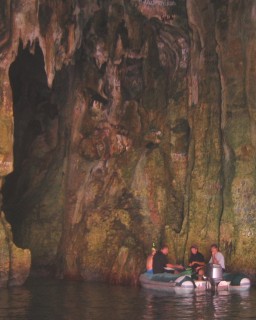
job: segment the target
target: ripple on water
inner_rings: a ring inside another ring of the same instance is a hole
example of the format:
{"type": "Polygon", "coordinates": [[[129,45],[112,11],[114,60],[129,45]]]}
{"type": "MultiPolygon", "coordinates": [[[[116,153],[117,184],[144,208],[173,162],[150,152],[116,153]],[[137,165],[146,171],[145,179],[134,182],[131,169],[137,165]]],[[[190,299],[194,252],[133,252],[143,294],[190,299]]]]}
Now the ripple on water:
{"type": "Polygon", "coordinates": [[[26,286],[7,289],[0,289],[0,320],[7,320],[12,319],[18,320],[22,319],[27,320],[98,320],[141,320],[194,319],[198,320],[225,319],[256,319],[256,288],[243,292],[230,292],[226,291],[214,292],[202,292],[186,294],[167,294],[135,288],[115,286],[110,286],[106,284],[94,283],[86,283],[36,279],[27,281],[26,286]]]}

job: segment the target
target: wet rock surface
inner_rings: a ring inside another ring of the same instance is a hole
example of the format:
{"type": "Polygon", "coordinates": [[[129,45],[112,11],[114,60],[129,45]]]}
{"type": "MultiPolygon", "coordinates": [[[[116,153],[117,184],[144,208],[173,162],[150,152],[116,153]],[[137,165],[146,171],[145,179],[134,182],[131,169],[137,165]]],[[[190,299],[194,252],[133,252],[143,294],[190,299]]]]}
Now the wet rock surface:
{"type": "Polygon", "coordinates": [[[89,279],[107,279],[115,283],[136,283],[140,272],[144,269],[146,256],[153,242],[170,244],[170,259],[177,262],[186,261],[191,243],[198,243],[201,251],[208,257],[209,244],[216,242],[220,244],[229,269],[255,274],[253,244],[255,229],[255,102],[254,77],[256,5],[254,1],[220,1],[200,0],[178,1],[139,0],[127,1],[77,1],[53,2],[45,0],[16,2],[10,0],[0,6],[0,54],[0,170],[4,210],[13,230],[14,240],[17,245],[31,250],[33,271],[65,277],[89,279]]]}

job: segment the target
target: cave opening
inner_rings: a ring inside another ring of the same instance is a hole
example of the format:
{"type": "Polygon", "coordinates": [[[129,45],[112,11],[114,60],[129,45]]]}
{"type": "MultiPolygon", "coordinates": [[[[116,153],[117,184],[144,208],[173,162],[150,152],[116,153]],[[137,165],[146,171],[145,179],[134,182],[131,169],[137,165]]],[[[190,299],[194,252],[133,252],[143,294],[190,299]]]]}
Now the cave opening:
{"type": "Polygon", "coordinates": [[[51,103],[51,90],[48,86],[46,73],[44,67],[44,57],[38,42],[31,46],[30,43],[24,48],[20,40],[17,57],[14,62],[10,65],[9,72],[9,79],[12,90],[13,102],[14,130],[14,142],[13,146],[14,162],[14,170],[6,177],[2,192],[3,196],[3,209],[6,215],[7,219],[11,224],[13,232],[14,242],[18,245],[24,247],[24,242],[21,236],[21,226],[22,222],[31,212],[29,202],[37,202],[37,197],[32,196],[33,192],[39,185],[35,182],[37,173],[35,168],[39,166],[45,160],[44,156],[52,147],[52,141],[49,134],[51,124],[57,116],[57,108],[55,104],[51,103]]]}

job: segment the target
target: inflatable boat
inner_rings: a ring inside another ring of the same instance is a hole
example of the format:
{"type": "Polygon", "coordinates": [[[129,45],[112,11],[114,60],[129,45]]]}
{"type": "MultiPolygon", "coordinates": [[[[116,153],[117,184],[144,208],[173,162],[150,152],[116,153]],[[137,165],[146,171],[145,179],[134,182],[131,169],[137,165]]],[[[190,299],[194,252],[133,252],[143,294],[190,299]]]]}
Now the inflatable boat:
{"type": "Polygon", "coordinates": [[[190,276],[186,275],[181,276],[173,275],[167,273],[159,274],[154,274],[154,275],[146,272],[146,273],[140,275],[140,283],[143,288],[148,289],[164,292],[181,292],[179,293],[186,292],[190,292],[194,291],[196,287],[195,282],[190,276]]]}
{"type": "Polygon", "coordinates": [[[141,274],[139,279],[140,283],[143,288],[165,292],[174,292],[179,293],[191,292],[195,290],[207,290],[211,289],[218,290],[239,290],[241,291],[249,289],[251,285],[251,281],[246,275],[242,274],[236,274],[224,273],[222,279],[217,282],[212,281],[212,279],[205,278],[204,280],[197,280],[193,279],[192,272],[186,271],[179,274],[164,273],[160,274],[145,273],[141,274]]]}

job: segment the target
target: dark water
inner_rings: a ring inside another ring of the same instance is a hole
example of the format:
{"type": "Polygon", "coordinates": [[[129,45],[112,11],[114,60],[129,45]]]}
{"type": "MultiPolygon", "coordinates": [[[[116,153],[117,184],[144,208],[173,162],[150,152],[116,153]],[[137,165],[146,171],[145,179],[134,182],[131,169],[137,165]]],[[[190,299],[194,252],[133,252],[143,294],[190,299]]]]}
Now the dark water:
{"type": "Polygon", "coordinates": [[[218,293],[208,292],[193,293],[180,295],[175,293],[171,294],[162,294],[151,292],[138,288],[111,286],[105,284],[72,282],[47,280],[30,280],[22,287],[7,289],[0,289],[0,319],[13,319],[46,320],[50,319],[63,320],[81,320],[85,319],[92,320],[148,320],[155,319],[159,320],[178,319],[256,319],[256,288],[243,292],[232,293],[227,291],[223,291],[218,293]]]}

